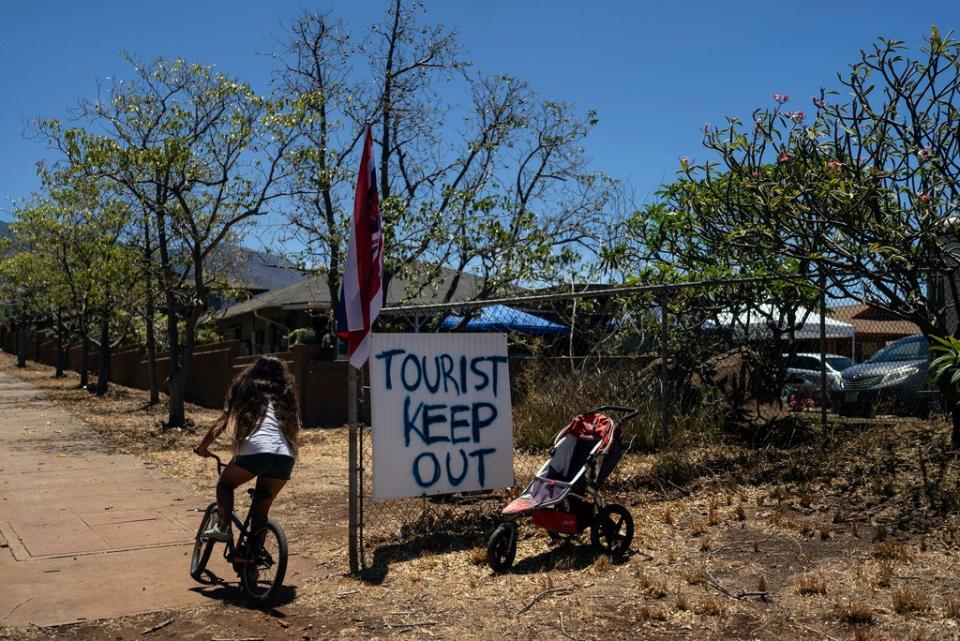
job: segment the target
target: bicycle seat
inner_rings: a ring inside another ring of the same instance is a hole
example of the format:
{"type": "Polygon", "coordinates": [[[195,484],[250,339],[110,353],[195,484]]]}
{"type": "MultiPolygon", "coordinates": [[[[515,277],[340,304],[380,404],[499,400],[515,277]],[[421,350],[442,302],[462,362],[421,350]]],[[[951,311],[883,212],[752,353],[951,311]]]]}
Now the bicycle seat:
{"type": "Polygon", "coordinates": [[[248,488],[247,491],[252,500],[261,499],[267,499],[271,497],[271,495],[269,491],[257,488],[248,488]]]}

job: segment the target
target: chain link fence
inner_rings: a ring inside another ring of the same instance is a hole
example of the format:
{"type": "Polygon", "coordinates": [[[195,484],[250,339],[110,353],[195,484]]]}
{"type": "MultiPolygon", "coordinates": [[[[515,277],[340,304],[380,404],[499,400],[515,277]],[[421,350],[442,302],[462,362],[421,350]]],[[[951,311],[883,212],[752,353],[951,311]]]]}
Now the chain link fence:
{"type": "Polygon", "coordinates": [[[639,415],[623,427],[624,443],[634,452],[651,452],[669,445],[675,432],[741,430],[741,436],[786,414],[811,429],[825,428],[829,421],[848,416],[866,417],[893,414],[924,417],[937,406],[937,395],[930,390],[926,341],[917,325],[898,319],[875,302],[866,288],[859,300],[833,290],[820,281],[760,278],[621,288],[579,287],[522,296],[464,303],[386,308],[381,314],[378,332],[502,332],[507,334],[514,433],[514,487],[493,492],[373,502],[372,437],[368,386],[362,377],[357,437],[355,568],[376,568],[379,557],[427,546],[445,548],[471,544],[491,530],[503,505],[523,487],[548,457],[554,436],[575,416],[600,405],[626,405],[639,409],[639,415]]]}

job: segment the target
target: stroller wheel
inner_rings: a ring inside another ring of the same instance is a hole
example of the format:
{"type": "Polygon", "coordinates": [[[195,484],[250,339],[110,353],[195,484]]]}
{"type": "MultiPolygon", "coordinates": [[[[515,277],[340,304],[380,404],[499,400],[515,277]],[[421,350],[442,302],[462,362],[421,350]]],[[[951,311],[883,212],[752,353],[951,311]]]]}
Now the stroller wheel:
{"type": "Polygon", "coordinates": [[[633,538],[634,528],[632,516],[624,506],[612,503],[606,505],[596,516],[591,527],[591,543],[598,552],[615,558],[623,556],[628,550],[633,538]]]}
{"type": "Polygon", "coordinates": [[[509,570],[514,561],[516,553],[518,528],[515,522],[508,522],[500,525],[489,538],[487,549],[487,560],[490,567],[497,572],[501,572],[509,570]]]}

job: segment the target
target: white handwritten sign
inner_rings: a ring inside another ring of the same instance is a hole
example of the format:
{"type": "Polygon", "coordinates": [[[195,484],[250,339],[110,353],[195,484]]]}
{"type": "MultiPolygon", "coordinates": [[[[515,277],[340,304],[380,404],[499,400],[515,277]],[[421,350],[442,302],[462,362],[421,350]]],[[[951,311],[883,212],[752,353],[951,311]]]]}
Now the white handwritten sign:
{"type": "Polygon", "coordinates": [[[370,383],[372,400],[374,500],[430,495],[508,487],[513,484],[512,418],[506,338],[504,334],[458,334],[374,334],[370,368],[370,383]]]}

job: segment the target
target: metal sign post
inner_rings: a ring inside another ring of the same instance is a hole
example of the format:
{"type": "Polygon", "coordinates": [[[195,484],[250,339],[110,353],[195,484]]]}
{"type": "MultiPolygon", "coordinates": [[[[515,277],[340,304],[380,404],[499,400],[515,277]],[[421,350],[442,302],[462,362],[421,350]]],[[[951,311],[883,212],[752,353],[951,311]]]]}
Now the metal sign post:
{"type": "Polygon", "coordinates": [[[348,534],[349,565],[351,574],[357,574],[360,570],[358,539],[359,507],[358,495],[359,485],[359,439],[361,430],[358,420],[358,392],[359,370],[352,365],[348,365],[348,483],[349,501],[348,534]]]}

